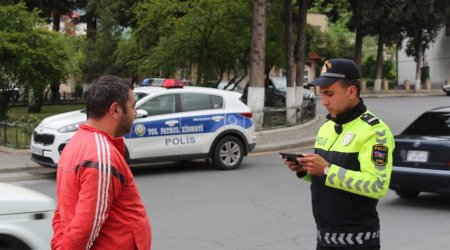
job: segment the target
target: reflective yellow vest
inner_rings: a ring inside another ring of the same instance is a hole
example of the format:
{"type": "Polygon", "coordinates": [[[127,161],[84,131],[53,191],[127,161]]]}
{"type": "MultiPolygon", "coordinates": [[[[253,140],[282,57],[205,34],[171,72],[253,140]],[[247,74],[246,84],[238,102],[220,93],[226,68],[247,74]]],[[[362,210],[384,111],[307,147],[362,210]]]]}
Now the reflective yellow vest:
{"type": "Polygon", "coordinates": [[[358,117],[342,125],[337,125],[334,121],[328,120],[319,130],[315,143],[315,152],[321,156],[330,163],[328,172],[326,176],[297,175],[305,180],[311,181],[311,194],[314,216],[318,231],[318,241],[323,245],[333,246],[352,245],[379,245],[379,221],[376,207],[378,200],[386,194],[390,180],[392,168],[392,154],[395,146],[392,133],[386,124],[366,110],[364,105],[363,113],[358,117]]]}

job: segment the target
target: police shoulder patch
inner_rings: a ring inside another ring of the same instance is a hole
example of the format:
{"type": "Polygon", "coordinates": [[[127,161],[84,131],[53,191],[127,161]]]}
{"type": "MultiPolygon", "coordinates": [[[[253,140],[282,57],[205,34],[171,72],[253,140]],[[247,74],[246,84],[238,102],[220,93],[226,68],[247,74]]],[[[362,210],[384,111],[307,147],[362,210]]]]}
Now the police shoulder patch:
{"type": "Polygon", "coordinates": [[[378,118],[373,115],[369,113],[367,113],[363,115],[362,114],[361,119],[372,126],[378,124],[380,122],[378,118]]]}
{"type": "Polygon", "coordinates": [[[375,144],[377,145],[373,145],[372,150],[372,161],[378,166],[385,166],[388,160],[388,147],[384,145],[380,144],[375,144]]]}

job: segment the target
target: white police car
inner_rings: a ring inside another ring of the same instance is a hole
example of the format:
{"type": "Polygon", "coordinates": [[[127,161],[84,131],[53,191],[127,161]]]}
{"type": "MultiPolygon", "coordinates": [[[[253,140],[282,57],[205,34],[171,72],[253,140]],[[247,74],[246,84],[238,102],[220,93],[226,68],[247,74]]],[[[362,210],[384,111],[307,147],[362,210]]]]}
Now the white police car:
{"type": "MultiPolygon", "coordinates": [[[[124,136],[127,150],[126,155],[127,161],[131,164],[198,159],[211,159],[213,164],[220,169],[234,169],[240,166],[244,156],[255,147],[254,125],[251,111],[244,103],[239,100],[240,94],[228,91],[209,88],[195,87],[184,87],[181,81],[173,79],[166,79],[163,87],[138,87],[134,89],[138,101],[136,105],[137,115],[132,127],[132,131],[124,136]]],[[[78,124],[86,122],[86,113],[81,110],[61,114],[46,118],[35,128],[31,142],[32,160],[45,167],[56,167],[60,154],[67,142],[78,128],[78,124]]]]}

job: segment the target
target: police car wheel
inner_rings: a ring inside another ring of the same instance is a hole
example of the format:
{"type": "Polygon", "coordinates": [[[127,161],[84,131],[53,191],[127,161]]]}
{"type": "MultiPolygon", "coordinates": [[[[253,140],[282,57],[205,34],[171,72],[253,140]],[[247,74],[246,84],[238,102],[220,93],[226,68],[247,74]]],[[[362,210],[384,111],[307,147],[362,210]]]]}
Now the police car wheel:
{"type": "Polygon", "coordinates": [[[233,136],[226,136],[218,141],[213,151],[212,159],[213,165],[222,170],[230,170],[235,169],[239,167],[243,159],[244,154],[243,153],[243,147],[241,141],[237,138],[233,136]]]}

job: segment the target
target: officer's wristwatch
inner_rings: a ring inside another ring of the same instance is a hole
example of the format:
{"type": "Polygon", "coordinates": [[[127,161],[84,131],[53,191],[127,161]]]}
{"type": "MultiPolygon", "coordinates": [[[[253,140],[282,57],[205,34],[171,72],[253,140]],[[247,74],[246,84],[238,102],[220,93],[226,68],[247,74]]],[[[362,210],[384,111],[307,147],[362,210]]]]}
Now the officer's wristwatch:
{"type": "Polygon", "coordinates": [[[330,164],[324,168],[324,174],[327,175],[328,173],[330,164]]]}

